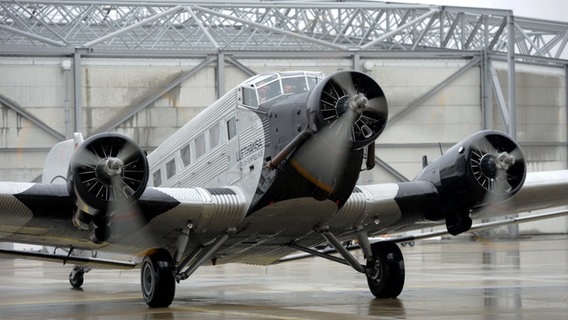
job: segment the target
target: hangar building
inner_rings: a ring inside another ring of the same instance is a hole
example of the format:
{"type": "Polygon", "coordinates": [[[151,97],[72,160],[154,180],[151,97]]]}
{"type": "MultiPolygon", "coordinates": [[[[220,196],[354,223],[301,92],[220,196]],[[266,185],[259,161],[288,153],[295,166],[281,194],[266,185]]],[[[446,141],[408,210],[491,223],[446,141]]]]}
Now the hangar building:
{"type": "MultiPolygon", "coordinates": [[[[369,74],[381,85],[389,102],[389,124],[376,144],[376,168],[361,176],[361,184],[410,180],[421,170],[423,154],[431,160],[471,133],[488,128],[504,131],[517,138],[524,151],[530,171],[561,169],[568,166],[567,106],[566,81],[568,23],[518,17],[510,10],[503,10],[359,1],[318,2],[210,1],[206,2],[91,0],[71,4],[67,1],[0,1],[0,181],[38,181],[46,154],[55,143],[70,138],[75,130],[87,136],[104,131],[115,131],[131,137],[149,153],[173,132],[229,89],[255,74],[288,70],[321,71],[328,74],[338,70],[355,69],[369,74]]],[[[568,233],[568,218],[520,227],[522,232],[568,233]]]]}

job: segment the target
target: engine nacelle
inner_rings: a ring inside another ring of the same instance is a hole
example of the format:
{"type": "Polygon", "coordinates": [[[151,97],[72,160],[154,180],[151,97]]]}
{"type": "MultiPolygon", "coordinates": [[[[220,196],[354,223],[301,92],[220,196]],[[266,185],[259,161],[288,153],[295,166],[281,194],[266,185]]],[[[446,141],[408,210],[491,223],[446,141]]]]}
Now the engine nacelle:
{"type": "Polygon", "coordinates": [[[90,229],[93,234],[91,238],[96,242],[105,241],[109,236],[109,215],[116,211],[127,210],[143,193],[147,184],[149,173],[148,164],[145,153],[130,139],[119,134],[111,133],[102,133],[93,136],[86,140],[79,146],[74,154],[69,167],[68,178],[68,185],[69,193],[74,196],[77,208],[73,222],[80,229],[90,229]]]}
{"type": "Polygon", "coordinates": [[[415,179],[431,182],[436,188],[439,196],[438,207],[434,212],[427,213],[425,217],[431,220],[445,219],[448,231],[454,235],[467,231],[471,226],[470,213],[475,209],[487,204],[501,202],[515,195],[521,188],[524,182],[526,174],[526,167],[523,155],[518,144],[505,134],[497,131],[486,130],[476,133],[451,148],[440,158],[429,164],[415,179]]]}
{"type": "MultiPolygon", "coordinates": [[[[296,172],[314,186],[311,196],[320,200],[329,199],[341,206],[345,203],[352,192],[359,175],[364,155],[363,148],[372,144],[385,127],[388,116],[388,106],[384,93],[378,84],[366,74],[354,71],[341,71],[332,74],[323,79],[310,93],[307,100],[307,127],[301,135],[290,144],[296,150],[290,157],[289,162],[296,172]],[[298,148],[295,142],[303,142],[298,148]]],[[[374,149],[374,144],[370,149],[374,149]]]]}
{"type": "Polygon", "coordinates": [[[309,96],[307,106],[309,114],[309,125],[312,131],[316,132],[326,127],[335,125],[339,119],[351,115],[347,125],[351,128],[347,131],[348,137],[342,137],[350,140],[352,149],[360,149],[370,144],[378,137],[385,127],[388,117],[388,105],[384,94],[380,86],[366,74],[355,71],[341,71],[329,75],[313,89],[309,96]]]}

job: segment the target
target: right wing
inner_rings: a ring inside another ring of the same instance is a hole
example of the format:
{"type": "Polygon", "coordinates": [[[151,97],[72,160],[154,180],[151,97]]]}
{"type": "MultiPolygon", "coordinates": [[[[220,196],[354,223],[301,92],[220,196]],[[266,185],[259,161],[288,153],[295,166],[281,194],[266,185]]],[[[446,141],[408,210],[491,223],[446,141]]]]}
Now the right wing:
{"type": "Polygon", "coordinates": [[[115,234],[111,235],[111,241],[95,242],[90,239],[94,230],[80,230],[73,221],[76,210],[74,197],[70,195],[66,184],[51,184],[0,182],[0,241],[23,243],[64,248],[108,251],[140,256],[149,248],[174,248],[180,231],[190,223],[196,226],[195,232],[200,234],[199,243],[205,243],[216,237],[230,226],[235,226],[245,215],[245,204],[237,188],[187,188],[181,189],[148,187],[133,206],[124,211],[110,217],[110,227],[115,234]]]}

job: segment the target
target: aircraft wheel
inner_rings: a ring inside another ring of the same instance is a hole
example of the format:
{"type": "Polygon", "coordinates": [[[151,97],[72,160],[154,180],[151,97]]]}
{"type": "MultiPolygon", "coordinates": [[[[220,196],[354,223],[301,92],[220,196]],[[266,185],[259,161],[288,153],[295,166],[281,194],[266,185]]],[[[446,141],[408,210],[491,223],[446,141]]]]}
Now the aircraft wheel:
{"type": "Polygon", "coordinates": [[[69,281],[72,287],[75,288],[80,288],[82,285],[84,281],[84,274],[85,272],[83,268],[78,266],[75,266],[69,275],[69,281]]]}
{"type": "Polygon", "coordinates": [[[372,245],[373,258],[367,259],[367,277],[369,288],[375,297],[380,298],[393,298],[398,296],[401,292],[404,285],[405,275],[404,260],[400,249],[395,243],[385,242],[380,242],[372,245]]]}
{"type": "Polygon", "coordinates": [[[175,287],[176,283],[175,278],[175,270],[171,256],[167,250],[163,249],[158,249],[156,252],[150,255],[146,256],[143,260],[141,272],[141,284],[144,300],[149,307],[166,307],[170,305],[173,300],[175,293],[175,287]]]}

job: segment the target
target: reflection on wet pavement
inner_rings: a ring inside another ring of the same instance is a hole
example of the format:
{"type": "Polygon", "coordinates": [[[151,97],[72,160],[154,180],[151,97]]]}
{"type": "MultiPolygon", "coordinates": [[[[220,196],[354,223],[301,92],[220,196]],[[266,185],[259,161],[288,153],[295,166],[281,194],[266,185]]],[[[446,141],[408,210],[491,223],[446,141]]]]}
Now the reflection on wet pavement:
{"type": "Polygon", "coordinates": [[[229,319],[442,319],[522,319],[565,319],[568,311],[568,236],[524,238],[519,240],[473,241],[462,238],[441,241],[419,242],[413,247],[402,247],[406,263],[406,287],[398,299],[377,300],[369,293],[364,276],[343,265],[316,258],[267,267],[232,264],[201,268],[189,279],[178,286],[175,301],[168,309],[148,309],[141,298],[138,271],[95,270],[87,274],[83,290],[72,290],[66,279],[71,267],[24,260],[0,260],[0,318],[5,319],[229,319]]]}

